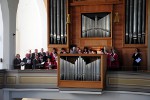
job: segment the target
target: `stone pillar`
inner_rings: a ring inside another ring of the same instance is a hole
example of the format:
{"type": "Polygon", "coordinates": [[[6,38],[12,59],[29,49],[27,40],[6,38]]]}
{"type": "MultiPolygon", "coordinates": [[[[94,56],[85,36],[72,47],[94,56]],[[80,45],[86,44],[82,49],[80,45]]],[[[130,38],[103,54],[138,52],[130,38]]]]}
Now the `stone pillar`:
{"type": "Polygon", "coordinates": [[[148,54],[148,60],[147,58],[148,64],[148,70],[150,70],[150,0],[148,0],[148,52],[147,50],[148,54]]]}

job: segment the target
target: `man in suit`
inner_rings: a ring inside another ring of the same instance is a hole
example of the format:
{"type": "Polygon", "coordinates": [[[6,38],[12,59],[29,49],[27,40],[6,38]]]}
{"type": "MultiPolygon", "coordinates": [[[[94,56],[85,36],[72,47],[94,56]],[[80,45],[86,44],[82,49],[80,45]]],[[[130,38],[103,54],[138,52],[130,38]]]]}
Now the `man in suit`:
{"type": "Polygon", "coordinates": [[[23,58],[23,61],[25,65],[25,69],[32,69],[32,65],[30,55],[27,53],[25,58],[23,58]]]}
{"type": "Polygon", "coordinates": [[[16,54],[16,56],[14,60],[14,69],[20,69],[21,67],[21,62],[20,55],[18,54],[16,54]]]}
{"type": "Polygon", "coordinates": [[[39,58],[40,56],[39,52],[38,54],[38,49],[35,49],[34,53],[32,53],[32,60],[36,58],[35,57],[37,54],[39,58]]]}
{"type": "Polygon", "coordinates": [[[40,69],[42,65],[38,55],[35,55],[35,58],[33,60],[33,69],[40,69]]]}

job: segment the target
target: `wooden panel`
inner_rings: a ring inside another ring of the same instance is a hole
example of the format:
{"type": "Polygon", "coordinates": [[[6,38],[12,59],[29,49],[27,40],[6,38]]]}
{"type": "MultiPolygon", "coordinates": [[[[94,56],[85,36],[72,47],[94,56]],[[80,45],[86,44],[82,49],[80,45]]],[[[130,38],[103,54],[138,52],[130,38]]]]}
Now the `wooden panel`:
{"type": "Polygon", "coordinates": [[[16,76],[7,76],[7,78],[5,79],[7,79],[6,83],[9,84],[16,84],[16,76]]]}
{"type": "Polygon", "coordinates": [[[93,40],[81,40],[81,44],[82,43],[80,46],[82,47],[87,46],[111,46],[111,44],[109,44],[106,42],[110,40],[95,40],[97,41],[93,40]]]}
{"type": "Polygon", "coordinates": [[[62,80],[58,83],[59,87],[61,87],[66,88],[64,87],[69,88],[69,87],[72,88],[70,87],[75,88],[101,88],[99,89],[103,88],[103,86],[101,82],[101,81],[94,82],[90,81],[64,81],[62,80]]]}
{"type": "Polygon", "coordinates": [[[0,84],[3,84],[4,78],[2,77],[0,77],[0,84]]]}
{"type": "Polygon", "coordinates": [[[108,84],[111,85],[119,85],[132,86],[140,86],[149,87],[150,85],[150,79],[142,79],[138,78],[140,79],[130,78],[109,78],[108,84]]]}
{"type": "Polygon", "coordinates": [[[57,82],[57,77],[46,77],[34,76],[36,77],[32,76],[21,76],[19,80],[20,82],[20,84],[56,84],[57,82]]]}
{"type": "Polygon", "coordinates": [[[112,5],[99,5],[95,6],[82,6],[81,9],[81,13],[90,13],[93,12],[91,13],[98,12],[112,12],[112,5]],[[91,8],[92,8],[92,9],[91,10],[91,8]]]}

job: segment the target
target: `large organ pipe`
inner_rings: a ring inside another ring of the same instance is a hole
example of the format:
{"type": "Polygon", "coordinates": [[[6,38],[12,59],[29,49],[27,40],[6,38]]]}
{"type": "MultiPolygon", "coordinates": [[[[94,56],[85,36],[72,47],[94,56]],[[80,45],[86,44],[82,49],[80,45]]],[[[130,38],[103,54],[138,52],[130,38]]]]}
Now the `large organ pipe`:
{"type": "Polygon", "coordinates": [[[126,0],[126,27],[125,31],[126,29],[125,38],[125,43],[128,43],[129,41],[129,6],[130,8],[129,4],[129,0],[126,0]]]}
{"type": "Polygon", "coordinates": [[[134,0],[134,12],[133,25],[133,43],[137,44],[136,43],[137,39],[137,25],[138,19],[137,21],[138,16],[137,18],[138,13],[138,9],[136,8],[138,8],[137,3],[138,5],[138,1],[136,0],[134,0]]]}
{"type": "Polygon", "coordinates": [[[94,27],[95,25],[94,29],[95,27],[95,32],[93,33],[95,33],[94,37],[97,37],[98,27],[98,17],[99,16],[95,15],[95,20],[94,27]]]}
{"type": "Polygon", "coordinates": [[[61,20],[61,24],[60,22],[61,26],[61,30],[60,34],[62,34],[60,36],[61,40],[61,44],[65,43],[64,42],[63,40],[64,36],[64,24],[62,23],[66,23],[64,21],[64,5],[63,4],[64,0],[60,0],[61,12],[61,16],[60,14],[61,20]]]}
{"type": "Polygon", "coordinates": [[[106,37],[109,37],[110,35],[110,15],[109,13],[106,17],[106,31],[107,29],[106,33],[106,37]]]}
{"type": "Polygon", "coordinates": [[[53,22],[54,28],[54,44],[58,43],[56,42],[57,36],[57,0],[54,0],[54,5],[53,3],[54,7],[54,24],[53,22]]]}
{"type": "Polygon", "coordinates": [[[142,13],[142,8],[141,10],[142,6],[142,0],[139,0],[138,3],[138,43],[141,43],[141,33],[142,33],[141,28],[142,24],[141,26],[142,13]]]}
{"type": "Polygon", "coordinates": [[[143,1],[142,4],[143,2],[142,7],[142,43],[145,43],[145,21],[146,17],[145,19],[146,15],[146,0],[141,0],[143,1]]]}
{"type": "Polygon", "coordinates": [[[133,43],[132,42],[133,32],[133,7],[134,5],[133,0],[130,0],[130,10],[129,23],[129,44],[133,43]]]}
{"type": "Polygon", "coordinates": [[[137,44],[141,44],[145,43],[145,33],[146,35],[145,31],[146,17],[146,0],[126,0],[126,32],[125,36],[126,36],[125,40],[126,42],[124,43],[134,44],[132,43],[137,44]],[[129,36],[129,41],[128,39],[129,36]]]}
{"type": "Polygon", "coordinates": [[[68,9],[70,8],[67,9],[68,4],[69,0],[63,0],[64,10],[64,30],[65,28],[64,35],[64,42],[66,45],[67,41],[67,30],[68,30],[66,26],[67,26],[67,22],[66,24],[67,20],[66,21],[67,16],[66,18],[67,14],[69,14],[69,13],[68,9]]]}
{"type": "Polygon", "coordinates": [[[60,24],[61,26],[60,21],[61,16],[60,13],[61,13],[60,8],[61,4],[60,6],[61,1],[60,3],[61,0],[57,0],[57,44],[60,44],[60,30],[61,32],[60,27],[61,29],[60,24]]]}
{"type": "Polygon", "coordinates": [[[83,15],[82,16],[82,37],[83,37],[87,36],[84,34],[86,34],[85,29],[86,23],[85,25],[86,20],[85,22],[86,17],[83,15]]]}
{"type": "Polygon", "coordinates": [[[50,24],[51,22],[50,27],[51,27],[50,32],[51,30],[50,35],[50,43],[53,44],[54,39],[53,41],[54,38],[54,34],[53,36],[54,30],[54,26],[53,28],[54,20],[53,14],[54,16],[53,12],[54,14],[53,7],[53,0],[50,0],[50,24]]]}

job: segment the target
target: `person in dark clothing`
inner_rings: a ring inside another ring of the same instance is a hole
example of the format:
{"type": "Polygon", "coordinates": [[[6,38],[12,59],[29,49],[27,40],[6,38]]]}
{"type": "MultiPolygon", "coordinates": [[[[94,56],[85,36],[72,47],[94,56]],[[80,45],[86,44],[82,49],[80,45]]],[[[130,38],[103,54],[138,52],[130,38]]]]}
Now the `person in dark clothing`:
{"type": "Polygon", "coordinates": [[[24,62],[25,68],[26,69],[32,69],[32,64],[30,56],[31,55],[27,53],[25,59],[24,57],[22,61],[24,62]]]}
{"type": "Polygon", "coordinates": [[[21,67],[21,63],[20,54],[16,54],[16,56],[14,60],[14,69],[20,69],[21,67]]]}
{"type": "Polygon", "coordinates": [[[134,52],[132,56],[133,60],[133,71],[137,71],[139,68],[141,60],[141,56],[140,51],[137,47],[135,50],[135,54],[134,52]]]}

